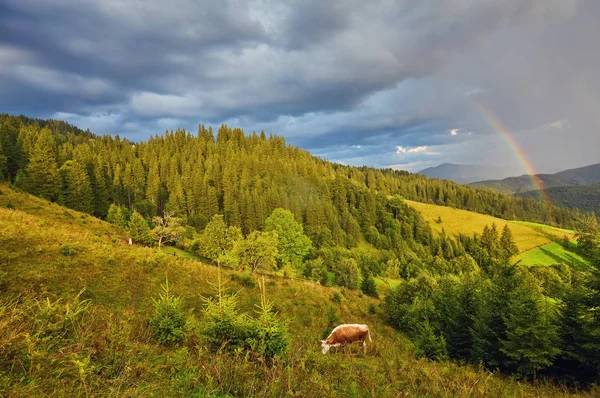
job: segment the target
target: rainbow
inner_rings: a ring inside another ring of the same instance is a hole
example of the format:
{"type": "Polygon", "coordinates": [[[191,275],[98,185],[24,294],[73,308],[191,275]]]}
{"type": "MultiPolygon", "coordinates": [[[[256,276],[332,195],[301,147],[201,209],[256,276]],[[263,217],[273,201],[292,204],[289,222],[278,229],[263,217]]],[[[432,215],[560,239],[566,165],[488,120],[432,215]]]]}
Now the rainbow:
{"type": "Polygon", "coordinates": [[[522,166],[534,186],[538,191],[541,199],[546,205],[551,203],[545,192],[543,183],[539,177],[537,177],[534,167],[509,131],[492,111],[473,95],[469,96],[476,108],[480,113],[482,117],[505,141],[517,160],[522,166]]]}

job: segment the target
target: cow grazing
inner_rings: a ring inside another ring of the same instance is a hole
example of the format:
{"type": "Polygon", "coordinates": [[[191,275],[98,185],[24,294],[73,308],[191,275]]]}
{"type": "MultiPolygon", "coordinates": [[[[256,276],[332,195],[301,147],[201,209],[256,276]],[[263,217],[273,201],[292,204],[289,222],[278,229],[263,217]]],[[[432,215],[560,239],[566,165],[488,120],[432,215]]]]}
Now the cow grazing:
{"type": "Polygon", "coordinates": [[[372,341],[369,330],[367,325],[361,324],[343,324],[334,328],[326,340],[321,340],[321,345],[322,353],[326,354],[331,347],[336,347],[347,343],[358,342],[362,342],[364,351],[366,353],[366,341],[367,335],[370,342],[372,341]]]}

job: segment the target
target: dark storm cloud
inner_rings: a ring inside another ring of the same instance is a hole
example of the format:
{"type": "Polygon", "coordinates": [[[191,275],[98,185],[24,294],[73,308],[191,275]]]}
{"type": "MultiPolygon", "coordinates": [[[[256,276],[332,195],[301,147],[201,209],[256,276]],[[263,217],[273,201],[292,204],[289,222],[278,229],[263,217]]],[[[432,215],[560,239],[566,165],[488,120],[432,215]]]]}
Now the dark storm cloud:
{"type": "MultiPolygon", "coordinates": [[[[99,133],[122,133],[137,140],[179,126],[192,129],[200,122],[217,125],[224,122],[251,130],[264,130],[286,136],[289,142],[338,160],[376,165],[415,165],[437,160],[474,159],[473,149],[495,134],[474,110],[466,93],[475,90],[527,146],[543,130],[554,137],[559,129],[546,127],[563,118],[587,135],[595,119],[581,108],[594,108],[598,98],[597,80],[583,86],[567,72],[575,69],[585,80],[598,70],[598,57],[589,45],[598,34],[598,7],[593,1],[559,0],[452,0],[438,3],[405,1],[339,2],[305,1],[276,2],[268,0],[192,1],[67,1],[2,0],[0,4],[0,104],[4,111],[44,117],[60,117],[99,133]],[[585,107],[565,107],[559,100],[566,92],[571,102],[585,103],[585,107]]],[[[495,162],[507,157],[499,150],[495,162]]]]}

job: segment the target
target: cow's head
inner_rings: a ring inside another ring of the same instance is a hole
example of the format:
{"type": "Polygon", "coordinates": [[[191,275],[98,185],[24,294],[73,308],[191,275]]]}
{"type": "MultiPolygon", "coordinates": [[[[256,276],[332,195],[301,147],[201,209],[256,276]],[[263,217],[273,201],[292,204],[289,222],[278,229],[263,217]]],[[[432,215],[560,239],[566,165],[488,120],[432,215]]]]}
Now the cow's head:
{"type": "Polygon", "coordinates": [[[326,354],[329,350],[331,347],[330,345],[326,343],[326,340],[320,340],[321,344],[321,349],[323,354],[326,354]]]}

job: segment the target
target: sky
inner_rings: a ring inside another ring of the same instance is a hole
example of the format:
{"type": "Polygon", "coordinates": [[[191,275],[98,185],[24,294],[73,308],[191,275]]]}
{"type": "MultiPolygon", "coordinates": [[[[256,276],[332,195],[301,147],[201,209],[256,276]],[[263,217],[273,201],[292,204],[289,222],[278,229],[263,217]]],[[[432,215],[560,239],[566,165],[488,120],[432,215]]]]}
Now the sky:
{"type": "Polygon", "coordinates": [[[98,134],[118,134],[135,142],[180,126],[196,133],[198,124],[240,126],[248,133],[261,130],[286,137],[286,141],[334,162],[417,171],[446,162],[498,166],[512,176],[534,171],[547,173],[600,162],[600,23],[600,0],[409,0],[337,1],[309,0],[269,1],[206,0],[136,1],[112,0],[0,0],[0,112],[63,120],[98,134]]]}

